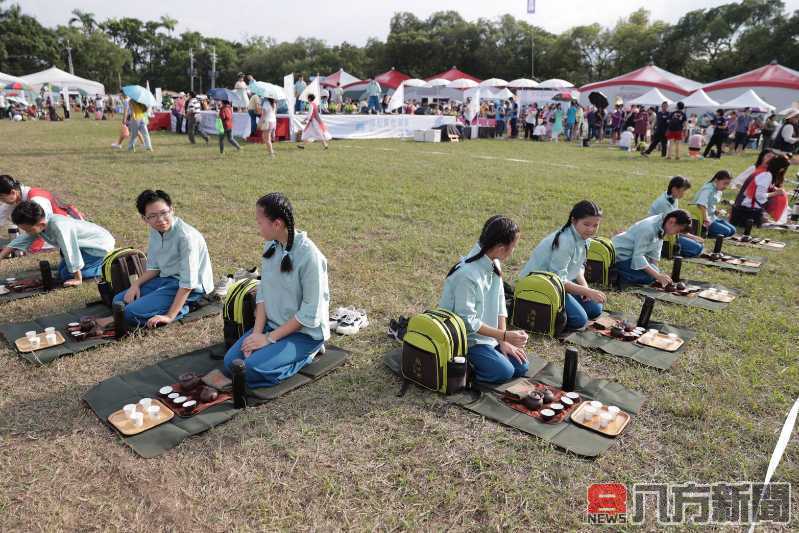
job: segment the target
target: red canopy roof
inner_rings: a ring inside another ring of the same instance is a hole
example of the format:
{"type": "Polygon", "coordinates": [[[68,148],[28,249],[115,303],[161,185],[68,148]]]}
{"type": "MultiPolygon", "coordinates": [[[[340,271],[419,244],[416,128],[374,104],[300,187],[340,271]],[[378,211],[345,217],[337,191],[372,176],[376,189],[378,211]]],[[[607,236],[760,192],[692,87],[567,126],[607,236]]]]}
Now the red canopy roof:
{"type": "Polygon", "coordinates": [[[772,63],[763,67],[732,77],[709,84],[704,87],[705,92],[734,88],[745,87],[770,87],[785,88],[799,90],[799,72],[785,67],[773,61],[772,63]]]}
{"type": "Polygon", "coordinates": [[[425,79],[427,81],[438,78],[446,79],[447,80],[452,81],[463,78],[472,80],[478,83],[482,81],[478,78],[467,74],[459,70],[453,66],[452,68],[444,72],[429,77],[425,79]]]}
{"type": "Polygon", "coordinates": [[[373,78],[385,89],[397,89],[403,81],[411,78],[411,77],[393,68],[391,70],[383,73],[373,78]]]}
{"type": "Polygon", "coordinates": [[[597,90],[603,87],[623,85],[636,85],[652,87],[673,92],[687,96],[697,89],[701,87],[700,83],[681,77],[651,64],[620,76],[607,80],[588,84],[581,87],[580,92],[597,90]]]}
{"type": "Polygon", "coordinates": [[[326,76],[321,84],[323,86],[334,87],[338,84],[343,87],[360,81],[358,78],[346,72],[342,68],[333,74],[326,76]]]}

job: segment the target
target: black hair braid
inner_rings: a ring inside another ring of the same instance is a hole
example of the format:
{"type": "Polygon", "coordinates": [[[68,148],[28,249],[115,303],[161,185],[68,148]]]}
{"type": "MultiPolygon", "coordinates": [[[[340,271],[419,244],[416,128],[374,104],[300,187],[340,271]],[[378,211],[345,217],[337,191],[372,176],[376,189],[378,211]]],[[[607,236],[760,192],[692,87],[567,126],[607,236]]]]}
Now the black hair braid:
{"type": "Polygon", "coordinates": [[[559,247],[559,240],[560,234],[564,231],[568,229],[568,228],[571,224],[571,216],[565,225],[557,232],[553,240],[551,247],[552,250],[559,247]]]}
{"type": "Polygon", "coordinates": [[[294,241],[294,235],[295,231],[294,226],[294,222],[292,210],[288,204],[284,204],[283,208],[284,212],[284,217],[288,234],[286,249],[285,247],[286,253],[281,262],[281,272],[287,273],[293,271],[293,264],[290,255],[288,254],[292,249],[294,241]]]}
{"type": "Polygon", "coordinates": [[[18,180],[9,175],[0,175],[0,194],[9,194],[15,190],[21,193],[21,186],[18,180]]]}

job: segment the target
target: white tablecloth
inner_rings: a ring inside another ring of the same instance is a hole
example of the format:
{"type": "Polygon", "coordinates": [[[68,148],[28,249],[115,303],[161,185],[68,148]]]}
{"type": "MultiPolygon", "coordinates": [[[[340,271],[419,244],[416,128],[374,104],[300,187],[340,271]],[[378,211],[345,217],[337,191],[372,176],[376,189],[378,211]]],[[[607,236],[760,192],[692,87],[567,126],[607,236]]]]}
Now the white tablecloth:
{"type": "MultiPolygon", "coordinates": [[[[232,132],[234,137],[245,138],[249,137],[251,126],[249,113],[233,112],[233,128],[232,132]]],[[[217,134],[216,125],[216,119],[219,113],[215,111],[200,111],[200,129],[208,134],[217,134]]]]}

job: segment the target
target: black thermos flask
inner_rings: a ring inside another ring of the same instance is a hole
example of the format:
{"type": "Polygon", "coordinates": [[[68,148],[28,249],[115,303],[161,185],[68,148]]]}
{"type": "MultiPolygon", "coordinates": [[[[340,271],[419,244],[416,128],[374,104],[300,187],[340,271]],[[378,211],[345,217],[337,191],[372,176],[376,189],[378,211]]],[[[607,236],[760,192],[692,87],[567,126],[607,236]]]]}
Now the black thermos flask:
{"type": "Polygon", "coordinates": [[[723,236],[717,236],[715,239],[713,253],[717,254],[721,252],[723,244],[724,238],[723,236]]]}
{"type": "Polygon", "coordinates": [[[115,302],[112,307],[112,313],[114,324],[114,333],[116,339],[121,339],[126,335],[128,330],[125,315],[125,306],[124,302],[115,302]]]}
{"type": "Polygon", "coordinates": [[[246,394],[245,371],[245,363],[243,359],[236,359],[231,363],[233,377],[232,384],[234,407],[238,409],[246,408],[246,394]]]}
{"type": "Polygon", "coordinates": [[[655,303],[655,299],[645,295],[644,300],[639,317],[637,321],[637,327],[649,328],[648,327],[653,309],[655,303]]]}
{"type": "Polygon", "coordinates": [[[671,277],[673,282],[676,283],[680,281],[682,258],[681,256],[675,256],[673,260],[673,267],[671,277]]]}
{"type": "Polygon", "coordinates": [[[49,291],[53,289],[53,282],[52,269],[49,261],[44,260],[39,262],[40,273],[41,275],[42,285],[45,291],[49,291]]]}
{"type": "Polygon", "coordinates": [[[565,351],[565,358],[563,370],[562,389],[566,392],[574,391],[576,384],[576,380],[578,364],[578,352],[576,348],[572,347],[567,347],[565,351]]]}

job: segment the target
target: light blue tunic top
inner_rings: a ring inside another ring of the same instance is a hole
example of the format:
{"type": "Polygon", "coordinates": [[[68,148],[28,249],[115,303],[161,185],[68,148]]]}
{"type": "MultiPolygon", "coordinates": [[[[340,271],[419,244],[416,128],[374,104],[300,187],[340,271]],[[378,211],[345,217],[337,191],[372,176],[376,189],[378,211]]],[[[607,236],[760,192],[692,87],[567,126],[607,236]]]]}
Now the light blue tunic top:
{"type": "Polygon", "coordinates": [[[581,237],[571,223],[568,228],[560,233],[557,247],[552,250],[552,244],[558,231],[553,232],[544,238],[533,251],[529,259],[520,272],[520,277],[524,277],[535,271],[540,272],[551,272],[556,274],[561,280],[573,282],[584,272],[584,266],[586,261],[588,244],[586,240],[581,237]]]}
{"type": "Polygon", "coordinates": [[[635,270],[641,270],[648,266],[659,272],[656,265],[660,257],[663,240],[661,232],[665,215],[661,214],[648,217],[637,222],[626,231],[613,237],[612,241],[616,250],[616,262],[621,262],[631,259],[631,267],[635,270]]]}
{"type": "Polygon", "coordinates": [[[264,305],[269,327],[274,330],[294,318],[303,326],[299,331],[317,340],[326,340],[330,337],[329,318],[329,307],[330,295],[329,291],[327,262],[325,257],[308,237],[306,232],[295,231],[292,249],[288,254],[291,258],[293,267],[291,272],[281,272],[280,267],[283,257],[287,252],[279,241],[269,241],[265,243],[265,252],[272,246],[276,247],[274,254],[269,258],[263,257],[261,267],[261,278],[255,302],[264,305]]]}
{"type": "Polygon", "coordinates": [[[679,209],[679,200],[668,195],[668,193],[664,192],[652,204],[649,211],[649,216],[664,214],[664,215],[674,210],[679,209]],[[673,203],[669,201],[671,199],[673,203]]]}
{"type": "MultiPolygon", "coordinates": [[[[60,215],[53,214],[45,217],[47,224],[45,230],[39,234],[48,244],[59,249],[64,260],[67,271],[74,274],[85,266],[80,250],[95,257],[103,257],[115,247],[115,239],[105,228],[90,222],[60,215]]],[[[37,236],[25,234],[19,236],[9,245],[14,248],[25,250],[36,240],[37,236]]]]}
{"type": "Polygon", "coordinates": [[[468,336],[468,345],[484,344],[494,346],[498,343],[496,339],[481,335],[477,333],[482,324],[495,328],[499,326],[499,316],[508,317],[505,301],[502,279],[494,273],[494,265],[491,259],[485,255],[479,259],[467,264],[462,258],[459,268],[450,276],[446,278],[441,298],[438,305],[457,314],[464,320],[468,336]]]}
{"type": "Polygon", "coordinates": [[[716,212],[716,207],[722,196],[722,192],[717,190],[714,182],[706,182],[700,189],[694,199],[695,204],[704,206],[707,211],[707,220],[711,223],[717,219],[716,212]]]}
{"type": "Polygon", "coordinates": [[[200,232],[176,216],[170,230],[163,234],[154,229],[150,228],[147,256],[147,270],[159,270],[159,277],[173,277],[179,280],[179,288],[187,288],[193,291],[200,290],[207,294],[211,293],[214,288],[213,276],[210,258],[205,240],[200,232]]]}

